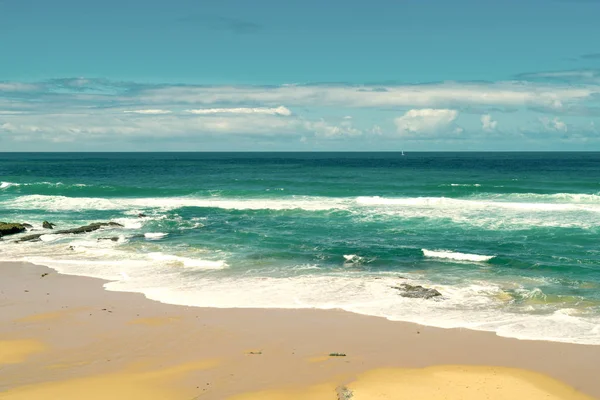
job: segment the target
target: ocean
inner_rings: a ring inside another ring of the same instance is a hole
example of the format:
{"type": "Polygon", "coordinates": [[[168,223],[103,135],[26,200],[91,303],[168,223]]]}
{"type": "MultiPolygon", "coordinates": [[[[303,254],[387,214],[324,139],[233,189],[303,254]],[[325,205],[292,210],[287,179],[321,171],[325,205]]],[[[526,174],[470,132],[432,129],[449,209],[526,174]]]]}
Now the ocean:
{"type": "Polygon", "coordinates": [[[0,261],[27,261],[49,266],[62,273],[107,279],[107,290],[141,292],[149,298],[167,303],[206,307],[289,308],[334,309],[445,328],[460,327],[488,331],[514,338],[600,345],[600,153],[386,153],[0,153],[0,221],[31,223],[33,233],[42,233],[44,219],[63,229],[109,220],[121,224],[84,234],[42,235],[39,241],[17,242],[25,233],[0,239],[0,261]],[[401,283],[439,290],[440,296],[427,299],[402,297],[401,283]]]}

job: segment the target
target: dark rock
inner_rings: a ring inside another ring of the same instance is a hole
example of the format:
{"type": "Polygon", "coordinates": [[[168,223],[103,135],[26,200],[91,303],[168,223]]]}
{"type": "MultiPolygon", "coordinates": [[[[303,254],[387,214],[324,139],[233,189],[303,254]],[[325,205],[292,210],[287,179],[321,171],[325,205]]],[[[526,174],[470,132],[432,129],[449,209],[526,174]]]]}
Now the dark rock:
{"type": "Polygon", "coordinates": [[[138,216],[139,218],[143,218],[148,216],[147,215],[143,213],[139,213],[138,216]]]}
{"type": "Polygon", "coordinates": [[[36,240],[40,238],[40,236],[47,234],[78,234],[91,232],[99,229],[103,227],[123,227],[123,225],[117,223],[111,222],[105,223],[94,223],[81,227],[63,230],[57,230],[51,233],[44,233],[29,235],[21,238],[20,242],[27,241],[36,240]]]}
{"type": "Polygon", "coordinates": [[[102,238],[98,238],[97,241],[104,240],[109,240],[115,242],[117,242],[119,239],[119,237],[104,237],[102,238]]]}
{"type": "Polygon", "coordinates": [[[42,225],[44,229],[53,229],[56,225],[47,221],[43,221],[43,223],[42,225]]]}
{"type": "Polygon", "coordinates": [[[26,228],[28,229],[32,229],[33,227],[33,226],[27,223],[26,223],[21,224],[26,228]]]}
{"type": "Polygon", "coordinates": [[[418,285],[400,284],[402,285],[391,287],[400,291],[400,296],[410,298],[418,298],[429,299],[443,295],[435,289],[428,288],[418,285]]]}
{"type": "Polygon", "coordinates": [[[26,229],[24,225],[19,223],[12,223],[0,222],[0,237],[8,235],[20,233],[25,231],[26,229]]]}
{"type": "Polygon", "coordinates": [[[84,226],[76,228],[58,231],[56,233],[64,234],[68,234],[73,233],[73,234],[86,233],[94,231],[99,229],[103,227],[123,227],[123,225],[117,223],[111,222],[105,223],[94,223],[84,226]]]}

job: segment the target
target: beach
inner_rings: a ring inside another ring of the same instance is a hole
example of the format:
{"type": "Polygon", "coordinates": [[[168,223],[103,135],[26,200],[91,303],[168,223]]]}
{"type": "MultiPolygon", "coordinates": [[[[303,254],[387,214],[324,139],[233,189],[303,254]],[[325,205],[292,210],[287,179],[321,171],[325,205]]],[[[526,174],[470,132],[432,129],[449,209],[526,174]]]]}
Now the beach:
{"type": "Polygon", "coordinates": [[[25,263],[0,263],[0,400],[41,398],[58,399],[196,399],[393,399],[405,396],[416,399],[587,399],[600,398],[600,383],[597,379],[597,361],[600,357],[600,346],[594,346],[501,338],[492,333],[457,329],[443,329],[332,310],[226,309],[175,306],[148,300],[142,294],[113,292],[102,289],[105,281],[85,277],[62,275],[46,267],[25,263]]]}

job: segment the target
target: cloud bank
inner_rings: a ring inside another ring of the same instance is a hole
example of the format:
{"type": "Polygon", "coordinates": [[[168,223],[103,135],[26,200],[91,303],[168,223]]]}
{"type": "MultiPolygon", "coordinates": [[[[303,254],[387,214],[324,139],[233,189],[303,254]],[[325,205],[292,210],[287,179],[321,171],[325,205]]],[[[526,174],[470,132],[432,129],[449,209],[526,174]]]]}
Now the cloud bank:
{"type": "Polygon", "coordinates": [[[86,144],[105,143],[191,140],[218,143],[224,148],[235,146],[242,136],[257,143],[277,143],[289,150],[297,149],[299,144],[330,149],[388,149],[407,141],[429,150],[433,139],[443,150],[454,142],[489,145],[490,150],[498,147],[491,140],[516,143],[525,138],[529,141],[550,139],[590,144],[600,141],[596,126],[600,126],[600,71],[587,69],[520,74],[516,80],[492,82],[445,82],[407,85],[403,84],[292,84],[273,86],[157,84],[147,84],[84,78],[56,79],[39,82],[0,82],[0,148],[7,150],[28,148],[22,143],[57,144],[53,149],[60,149],[62,143],[86,144]]]}

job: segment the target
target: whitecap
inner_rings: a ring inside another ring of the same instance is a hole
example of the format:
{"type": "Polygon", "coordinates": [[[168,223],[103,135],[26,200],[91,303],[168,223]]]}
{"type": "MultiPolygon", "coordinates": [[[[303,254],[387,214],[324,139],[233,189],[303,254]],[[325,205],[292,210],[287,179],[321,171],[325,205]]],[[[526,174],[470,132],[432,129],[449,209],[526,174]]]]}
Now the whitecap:
{"type": "Polygon", "coordinates": [[[495,256],[490,256],[474,254],[470,254],[455,252],[444,250],[439,250],[431,251],[433,250],[421,249],[425,257],[433,258],[448,259],[459,261],[466,261],[483,262],[491,260],[495,256]]]}
{"type": "Polygon", "coordinates": [[[184,257],[157,252],[147,254],[148,259],[160,262],[164,264],[180,265],[187,267],[205,270],[220,270],[228,267],[227,263],[223,260],[218,260],[214,261],[194,258],[184,257]]]}
{"type": "Polygon", "coordinates": [[[351,254],[349,255],[343,255],[344,259],[345,259],[345,263],[352,263],[356,264],[361,262],[365,259],[364,258],[355,254],[351,254]]]}
{"type": "Polygon", "coordinates": [[[6,182],[2,181],[1,183],[0,181],[0,189],[6,189],[12,186],[19,186],[21,185],[16,183],[10,182],[6,182]]]}
{"type": "Polygon", "coordinates": [[[144,236],[147,239],[152,240],[156,240],[161,239],[167,236],[168,234],[169,233],[155,232],[148,232],[150,233],[145,233],[144,236]]]}

